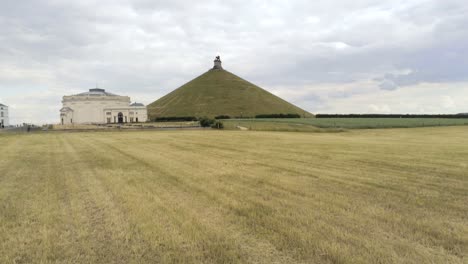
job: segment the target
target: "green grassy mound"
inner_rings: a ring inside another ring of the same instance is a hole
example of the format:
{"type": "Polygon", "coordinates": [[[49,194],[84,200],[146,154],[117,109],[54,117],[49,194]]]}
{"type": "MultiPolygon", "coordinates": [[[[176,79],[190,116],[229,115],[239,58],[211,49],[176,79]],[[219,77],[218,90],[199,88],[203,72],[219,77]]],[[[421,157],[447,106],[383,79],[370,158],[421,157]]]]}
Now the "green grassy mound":
{"type": "Polygon", "coordinates": [[[201,117],[205,116],[212,118],[221,115],[226,115],[232,117],[252,117],[263,114],[298,114],[303,117],[312,117],[313,115],[304,110],[233,74],[225,70],[210,70],[170,93],[154,102],[148,106],[148,114],[151,119],[162,117],[192,116],[201,117]]]}

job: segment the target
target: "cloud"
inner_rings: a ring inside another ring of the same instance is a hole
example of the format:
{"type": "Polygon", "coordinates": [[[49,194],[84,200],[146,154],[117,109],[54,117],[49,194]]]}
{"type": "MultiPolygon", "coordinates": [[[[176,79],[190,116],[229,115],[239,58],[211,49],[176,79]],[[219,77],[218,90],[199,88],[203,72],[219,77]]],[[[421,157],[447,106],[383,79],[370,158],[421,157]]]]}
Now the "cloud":
{"type": "MultiPolygon", "coordinates": [[[[380,89],[369,84],[368,90],[361,93],[354,94],[351,98],[336,98],[333,100],[326,100],[327,103],[314,109],[313,112],[324,113],[400,113],[404,114],[408,113],[423,114],[449,114],[466,112],[466,102],[468,102],[468,82],[461,82],[459,83],[442,84],[436,83],[423,83],[406,86],[405,88],[390,91],[380,89]]],[[[309,90],[317,90],[320,88],[310,87],[309,90]]],[[[324,92],[320,92],[319,96],[325,97],[324,92]]]]}
{"type": "Polygon", "coordinates": [[[391,80],[384,80],[383,82],[379,84],[379,87],[383,90],[387,90],[391,91],[392,90],[396,90],[398,87],[396,83],[395,85],[395,82],[391,80]]]}
{"type": "Polygon", "coordinates": [[[452,96],[444,96],[443,95],[442,100],[441,106],[444,108],[448,109],[452,109],[456,107],[456,105],[454,101],[451,97],[452,96]]]}
{"type": "Polygon", "coordinates": [[[391,108],[386,104],[377,105],[375,104],[370,104],[368,107],[369,111],[373,113],[383,114],[387,114],[391,113],[391,108]]]}
{"type": "MultiPolygon", "coordinates": [[[[311,111],[326,110],[345,112],[350,109],[347,105],[361,102],[351,109],[356,112],[370,111],[369,105],[386,105],[394,112],[413,110],[419,112],[420,108],[409,108],[387,98],[377,99],[380,93],[398,93],[402,90],[424,87],[429,90],[419,90],[423,94],[435,94],[442,99],[444,88],[467,82],[468,54],[468,8],[464,0],[423,0],[405,1],[401,0],[313,1],[300,0],[288,1],[235,0],[231,1],[210,0],[193,3],[187,1],[115,0],[66,2],[51,0],[32,0],[27,2],[9,1],[1,4],[0,17],[0,96],[5,104],[15,105],[11,112],[13,122],[31,121],[37,123],[56,120],[62,96],[86,90],[98,83],[104,88],[115,93],[128,95],[147,104],[202,73],[212,66],[213,56],[220,54],[226,69],[267,89],[311,111]],[[47,100],[38,99],[24,100],[23,95],[47,95],[47,100]],[[43,102],[50,111],[40,112],[43,102]],[[364,102],[362,98],[381,102],[364,102]]],[[[448,111],[440,101],[430,111],[448,111]]],[[[451,112],[459,109],[463,104],[456,103],[451,112]]],[[[430,101],[427,97],[415,95],[430,101]]]]}

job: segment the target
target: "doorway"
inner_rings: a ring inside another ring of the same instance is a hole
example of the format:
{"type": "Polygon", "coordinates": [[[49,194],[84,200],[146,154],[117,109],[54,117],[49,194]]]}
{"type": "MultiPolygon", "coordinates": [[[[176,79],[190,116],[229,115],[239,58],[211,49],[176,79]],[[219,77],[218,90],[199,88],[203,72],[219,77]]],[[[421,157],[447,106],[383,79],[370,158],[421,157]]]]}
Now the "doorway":
{"type": "Polygon", "coordinates": [[[120,112],[118,114],[118,123],[123,123],[123,114],[124,113],[120,112]]]}

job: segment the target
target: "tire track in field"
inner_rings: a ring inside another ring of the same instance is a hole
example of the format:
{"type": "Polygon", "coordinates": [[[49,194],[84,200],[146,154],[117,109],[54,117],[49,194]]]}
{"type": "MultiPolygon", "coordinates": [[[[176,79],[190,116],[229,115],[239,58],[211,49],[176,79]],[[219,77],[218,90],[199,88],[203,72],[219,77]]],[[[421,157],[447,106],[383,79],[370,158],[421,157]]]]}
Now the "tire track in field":
{"type": "Polygon", "coordinates": [[[148,247],[136,230],[131,228],[126,213],[121,210],[115,203],[114,197],[96,175],[99,173],[82,154],[89,155],[82,147],[78,145],[66,135],[62,135],[61,140],[67,153],[72,160],[68,161],[76,168],[73,171],[77,172],[75,179],[79,195],[74,199],[79,199],[83,210],[76,213],[83,214],[81,220],[86,228],[86,234],[83,242],[91,245],[86,245],[86,251],[92,254],[84,258],[97,262],[127,263],[135,261],[140,262],[150,262],[157,261],[159,257],[148,251],[148,247]]]}
{"type": "MultiPolygon", "coordinates": [[[[269,256],[265,255],[263,256],[263,260],[268,259],[272,262],[278,261],[297,262],[288,257],[272,248],[269,242],[257,239],[250,236],[243,237],[235,234],[240,230],[229,231],[230,235],[225,235],[220,237],[215,233],[204,227],[210,224],[199,220],[204,218],[204,214],[200,216],[200,212],[204,212],[207,214],[216,215],[211,218],[223,218],[223,215],[208,208],[199,208],[195,210],[172,201],[188,199],[183,197],[194,193],[198,196],[203,193],[205,197],[204,203],[209,204],[215,201],[221,201],[214,193],[208,192],[204,189],[199,187],[195,184],[187,182],[186,179],[182,179],[176,176],[169,171],[163,170],[152,162],[141,160],[141,157],[131,154],[115,146],[101,142],[108,147],[116,151],[120,152],[122,156],[142,163],[154,173],[156,168],[159,174],[164,175],[160,180],[170,180],[166,182],[179,194],[184,196],[176,198],[172,194],[167,196],[167,192],[156,194],[162,199],[167,202],[172,203],[178,208],[173,216],[172,221],[180,223],[181,219],[191,219],[190,224],[196,227],[212,238],[206,241],[224,239],[223,237],[235,237],[244,241],[249,241],[248,245],[257,244],[258,248],[263,248],[263,250],[269,251],[269,256]]],[[[229,244],[234,243],[235,247],[239,247],[246,253],[254,249],[255,247],[251,249],[243,244],[232,241],[227,243],[229,244]]],[[[246,255],[251,257],[256,256],[252,253],[246,255]]],[[[225,222],[221,222],[221,226],[227,223],[225,222]]],[[[253,203],[256,201],[250,200],[249,202],[253,203]]],[[[98,148],[103,151],[101,147],[98,148]]],[[[166,212],[170,214],[172,212],[166,212]]]]}
{"type": "MultiPolygon", "coordinates": [[[[14,232],[19,247],[10,248],[9,252],[14,260],[19,263],[30,263],[34,261],[48,262],[61,252],[63,249],[62,245],[57,244],[54,240],[59,236],[57,226],[53,226],[49,223],[59,220],[58,215],[66,210],[67,206],[60,206],[67,203],[67,197],[62,193],[57,193],[56,189],[63,189],[64,185],[59,182],[54,181],[53,166],[52,162],[55,158],[53,150],[56,145],[51,137],[47,137],[45,142],[37,142],[37,135],[29,135],[22,138],[22,145],[18,149],[21,154],[21,165],[19,169],[21,177],[15,179],[16,186],[8,187],[12,190],[15,190],[11,197],[18,203],[22,205],[21,211],[21,215],[16,222],[17,226],[11,229],[10,232],[14,232]],[[50,148],[44,148],[42,147],[49,144],[50,148]]],[[[66,231],[59,235],[63,237],[68,236],[66,231]]]]}
{"type": "MultiPolygon", "coordinates": [[[[164,214],[170,217],[170,222],[175,225],[175,228],[187,228],[191,229],[192,227],[188,226],[184,227],[182,224],[181,219],[188,219],[191,217],[188,217],[184,210],[180,210],[173,206],[170,210],[167,206],[167,202],[172,203],[169,197],[165,197],[164,193],[158,193],[157,195],[160,202],[158,209],[164,212],[164,214]],[[166,203],[166,205],[163,204],[166,203]]],[[[146,167],[151,170],[154,175],[155,169],[154,165],[148,164],[145,162],[141,163],[143,162],[136,157],[130,156],[116,147],[110,145],[106,145],[106,147],[110,147],[114,151],[118,152],[127,159],[135,161],[146,167]]],[[[165,177],[164,179],[169,181],[169,183],[177,188],[181,188],[181,181],[178,180],[178,178],[171,176],[169,179],[165,177]]],[[[191,222],[193,226],[197,227],[201,227],[196,218],[193,218],[191,222]]],[[[217,241],[219,240],[214,233],[210,235],[213,238],[206,241],[217,241]]],[[[164,171],[159,171],[159,174],[167,176],[168,174],[164,171]]],[[[184,248],[181,248],[176,251],[185,252],[184,248]]],[[[205,230],[205,234],[210,234],[210,230],[205,230]]],[[[102,151],[102,147],[98,149],[102,151]]],[[[208,260],[211,256],[207,256],[208,260]]],[[[215,254],[219,254],[219,252],[215,254]]]]}
{"type": "MultiPolygon", "coordinates": [[[[181,213],[179,212],[174,212],[174,208],[168,209],[167,204],[164,204],[168,201],[163,201],[160,197],[156,197],[156,200],[160,202],[156,210],[163,212],[166,216],[170,217],[168,222],[175,226],[180,228],[181,222],[181,216],[173,213],[181,213]]],[[[105,145],[105,147],[110,147],[112,151],[105,151],[103,144],[97,149],[94,144],[89,144],[88,147],[95,148],[96,152],[100,153],[104,150],[105,153],[109,153],[120,152],[117,148],[113,146],[109,146],[105,145]]],[[[141,162],[137,159],[124,154],[120,153],[120,155],[124,156],[126,160],[131,160],[141,162]]],[[[182,254],[187,251],[181,244],[182,248],[172,249],[176,252],[181,252],[178,254],[182,254]]],[[[152,167],[145,164],[138,164],[143,165],[151,169],[152,167]]],[[[195,222],[193,226],[197,226],[195,222]]],[[[190,259],[190,255],[186,257],[190,259]]],[[[213,239],[217,239],[214,236],[213,239]]],[[[181,259],[185,259],[183,256],[181,259]]],[[[154,169],[152,171],[154,174],[154,169]]],[[[153,198],[153,203],[155,202],[153,198]]],[[[171,246],[176,246],[175,244],[171,246]]],[[[121,201],[124,202],[126,201],[121,201]]],[[[189,228],[191,227],[186,227],[189,228]]]]}
{"type": "Polygon", "coordinates": [[[0,184],[3,184],[3,181],[10,175],[12,171],[20,169],[22,167],[13,166],[18,161],[14,158],[21,156],[18,152],[21,152],[19,147],[25,145],[19,145],[20,141],[20,138],[16,137],[8,140],[2,138],[1,144],[2,144],[1,150],[2,156],[7,158],[0,158],[0,184]],[[2,141],[7,141],[5,143],[2,141]]]}
{"type": "Polygon", "coordinates": [[[20,262],[28,260],[27,256],[20,252],[28,247],[27,246],[23,236],[20,223],[24,214],[24,206],[18,203],[24,199],[24,194],[22,191],[22,183],[18,179],[24,178],[26,166],[17,166],[18,162],[16,157],[19,157],[25,146],[24,142],[18,137],[9,137],[9,139],[2,149],[2,156],[7,158],[0,159],[0,167],[1,171],[0,176],[0,262],[4,263],[13,262],[14,259],[20,262]],[[18,248],[17,241],[23,242],[18,248]]]}

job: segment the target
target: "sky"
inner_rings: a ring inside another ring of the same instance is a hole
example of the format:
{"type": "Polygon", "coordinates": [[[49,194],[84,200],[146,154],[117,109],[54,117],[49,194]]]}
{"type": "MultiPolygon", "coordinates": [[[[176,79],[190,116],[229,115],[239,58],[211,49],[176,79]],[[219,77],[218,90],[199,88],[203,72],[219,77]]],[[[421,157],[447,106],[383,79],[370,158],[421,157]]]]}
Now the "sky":
{"type": "Polygon", "coordinates": [[[84,92],[97,86],[113,93],[130,96],[132,100],[148,104],[212,68],[215,56],[220,55],[225,69],[313,113],[423,113],[428,114],[468,112],[468,5],[465,0],[340,0],[317,1],[303,0],[228,0],[187,1],[121,0],[80,1],[48,0],[10,1],[3,0],[0,9],[0,103],[10,106],[10,123],[58,123],[62,96],[84,92]]]}

